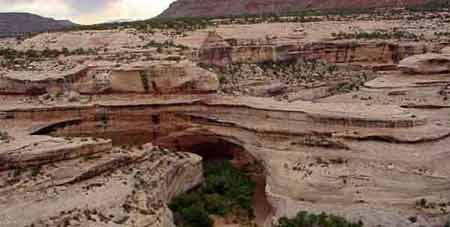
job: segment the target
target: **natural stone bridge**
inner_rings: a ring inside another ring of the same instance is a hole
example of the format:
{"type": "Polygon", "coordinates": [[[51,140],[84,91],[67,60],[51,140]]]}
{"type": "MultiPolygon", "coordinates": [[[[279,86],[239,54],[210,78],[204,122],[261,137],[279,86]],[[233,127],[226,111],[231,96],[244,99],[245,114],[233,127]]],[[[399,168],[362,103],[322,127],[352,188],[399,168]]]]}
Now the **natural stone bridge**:
{"type": "MultiPolygon", "coordinates": [[[[261,98],[242,98],[214,95],[138,96],[131,101],[129,97],[115,96],[104,97],[91,103],[55,106],[33,106],[1,109],[10,117],[2,122],[8,125],[17,122],[25,126],[12,134],[21,135],[29,141],[39,144],[40,138],[48,138],[36,134],[47,134],[59,137],[86,135],[105,137],[116,135],[123,137],[130,133],[141,134],[154,143],[173,150],[196,151],[192,149],[202,144],[213,144],[219,141],[237,145],[263,164],[267,178],[266,192],[277,216],[294,214],[295,210],[302,209],[317,211],[323,210],[344,215],[355,220],[362,219],[367,223],[403,226],[410,224],[406,216],[415,214],[414,202],[422,197],[439,200],[450,191],[449,173],[444,166],[434,164],[449,156],[433,149],[434,144],[428,144],[428,150],[420,146],[407,146],[445,138],[450,134],[449,125],[437,125],[420,114],[394,106],[368,106],[360,104],[326,104],[303,102],[289,104],[261,98]]],[[[111,142],[104,140],[81,142],[77,145],[60,146],[43,148],[31,155],[27,155],[22,141],[18,140],[0,151],[1,169],[31,167],[93,153],[103,152],[111,147],[111,142]],[[83,149],[77,151],[76,146],[83,149]]],[[[448,143],[447,139],[437,143],[448,143]]],[[[199,151],[206,153],[215,151],[199,151]]]]}

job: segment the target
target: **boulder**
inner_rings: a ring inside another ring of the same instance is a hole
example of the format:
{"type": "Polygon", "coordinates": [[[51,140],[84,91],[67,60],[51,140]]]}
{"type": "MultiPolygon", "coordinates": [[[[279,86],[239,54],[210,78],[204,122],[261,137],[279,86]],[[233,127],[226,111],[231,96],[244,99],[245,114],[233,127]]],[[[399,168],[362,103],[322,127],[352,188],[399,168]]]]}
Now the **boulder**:
{"type": "Polygon", "coordinates": [[[403,59],[399,64],[398,67],[402,72],[409,74],[434,74],[445,73],[450,72],[450,56],[441,54],[435,54],[429,53],[427,54],[417,55],[403,59]]]}
{"type": "Polygon", "coordinates": [[[288,87],[284,84],[280,82],[274,82],[274,83],[259,85],[261,86],[256,86],[252,88],[251,89],[253,95],[258,96],[269,97],[279,95],[284,93],[288,87]]]}
{"type": "Polygon", "coordinates": [[[79,93],[75,91],[68,91],[65,95],[66,100],[69,102],[79,102],[81,97],[79,93]]]}
{"type": "Polygon", "coordinates": [[[443,47],[445,48],[441,49],[441,53],[445,55],[450,55],[450,46],[446,46],[448,47],[443,47]]]}
{"type": "Polygon", "coordinates": [[[184,94],[207,93],[215,93],[219,87],[219,82],[216,74],[189,62],[179,62],[181,63],[163,64],[158,64],[151,67],[148,72],[149,76],[148,79],[149,87],[154,90],[155,93],[168,94],[178,94],[182,93],[184,94]]]}

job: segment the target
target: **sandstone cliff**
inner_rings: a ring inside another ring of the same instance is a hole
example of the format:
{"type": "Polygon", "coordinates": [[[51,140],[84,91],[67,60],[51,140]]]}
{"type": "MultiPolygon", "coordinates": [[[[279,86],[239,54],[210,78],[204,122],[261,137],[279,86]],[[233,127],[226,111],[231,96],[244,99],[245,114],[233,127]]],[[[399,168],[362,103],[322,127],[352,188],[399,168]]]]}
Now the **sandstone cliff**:
{"type": "Polygon", "coordinates": [[[347,0],[343,1],[331,0],[321,0],[317,1],[307,0],[230,0],[226,1],[216,0],[178,0],[172,4],[169,8],[160,15],[162,17],[210,17],[253,14],[276,13],[282,13],[305,10],[308,9],[334,9],[338,8],[345,9],[357,8],[387,7],[404,6],[410,4],[420,4],[426,2],[423,0],[399,0],[391,1],[385,0],[381,1],[369,0],[347,0]]]}
{"type": "Polygon", "coordinates": [[[207,93],[216,91],[218,87],[218,81],[216,75],[189,62],[167,62],[123,67],[116,67],[108,66],[102,67],[94,66],[79,66],[64,72],[48,72],[38,75],[30,71],[14,72],[4,75],[0,75],[0,93],[5,94],[27,94],[62,93],[70,91],[75,91],[82,94],[123,93],[171,94],[174,93],[207,93]]]}
{"type": "MultiPolygon", "coordinates": [[[[143,147],[123,150],[119,149],[107,149],[95,154],[85,154],[86,156],[74,156],[70,159],[60,162],[53,160],[47,165],[40,165],[29,175],[23,170],[17,169],[10,172],[0,180],[0,193],[1,209],[0,214],[1,226],[69,226],[73,225],[82,226],[139,226],[174,227],[172,213],[166,205],[173,197],[201,183],[203,177],[202,172],[201,157],[193,154],[183,153],[170,153],[147,144],[143,147]],[[26,192],[18,188],[27,188],[26,192]]],[[[59,142],[61,146],[69,146],[77,142],[65,140],[59,142]]],[[[47,158],[36,153],[43,160],[47,158]]]]}

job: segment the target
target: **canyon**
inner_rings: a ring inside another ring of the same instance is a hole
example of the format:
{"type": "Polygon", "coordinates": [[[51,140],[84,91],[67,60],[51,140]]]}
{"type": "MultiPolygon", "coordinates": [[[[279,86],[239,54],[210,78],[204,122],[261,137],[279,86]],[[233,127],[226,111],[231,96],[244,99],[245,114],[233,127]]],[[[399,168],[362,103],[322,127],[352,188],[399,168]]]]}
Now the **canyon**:
{"type": "MultiPolygon", "coordinates": [[[[426,30],[427,35],[417,40],[399,38],[389,39],[338,39],[333,33],[349,34],[358,29],[370,32],[402,26],[413,22],[406,19],[377,22],[344,18],[306,22],[230,24],[220,20],[212,27],[181,32],[168,29],[154,29],[151,33],[131,28],[43,33],[18,43],[10,39],[0,40],[0,47],[14,49],[16,57],[1,55],[3,67],[0,74],[0,226],[149,226],[173,227],[177,216],[167,207],[172,199],[203,184],[203,161],[213,158],[228,158],[237,166],[258,166],[254,172],[261,176],[256,197],[265,200],[254,207],[258,226],[276,226],[280,217],[295,217],[299,211],[337,215],[353,222],[361,222],[366,226],[443,226],[448,222],[450,205],[450,170],[448,164],[450,157],[450,100],[450,73],[447,50],[450,42],[438,37],[441,26],[427,26],[430,20],[418,19],[410,32],[418,36],[426,30]],[[47,47],[58,52],[55,57],[45,51],[47,47]],[[105,42],[103,37],[114,37],[114,42],[105,42]],[[27,51],[32,45],[37,53],[27,51]],[[81,46],[92,50],[80,51],[81,46]]],[[[442,23],[446,16],[436,16],[433,23],[442,23]]],[[[228,226],[240,223],[223,223],[228,226]]]]}

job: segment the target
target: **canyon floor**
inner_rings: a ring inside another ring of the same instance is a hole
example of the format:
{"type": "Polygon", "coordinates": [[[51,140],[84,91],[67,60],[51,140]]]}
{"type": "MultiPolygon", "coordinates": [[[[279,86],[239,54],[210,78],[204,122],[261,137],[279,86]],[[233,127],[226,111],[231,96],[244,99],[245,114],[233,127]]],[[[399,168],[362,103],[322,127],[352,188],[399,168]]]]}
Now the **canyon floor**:
{"type": "MultiPolygon", "coordinates": [[[[231,18],[188,21],[108,25],[40,34],[24,38],[0,40],[0,226],[137,226],[174,227],[174,216],[168,205],[172,199],[201,185],[204,179],[202,160],[214,157],[227,157],[238,166],[258,166],[254,172],[258,174],[254,206],[257,226],[275,226],[279,217],[293,217],[300,211],[338,215],[355,222],[361,221],[366,226],[444,226],[449,221],[450,203],[450,46],[449,12],[422,13],[403,12],[394,14],[389,13],[298,17],[231,18]]],[[[215,226],[240,226],[224,218],[216,218],[215,226]]]]}

